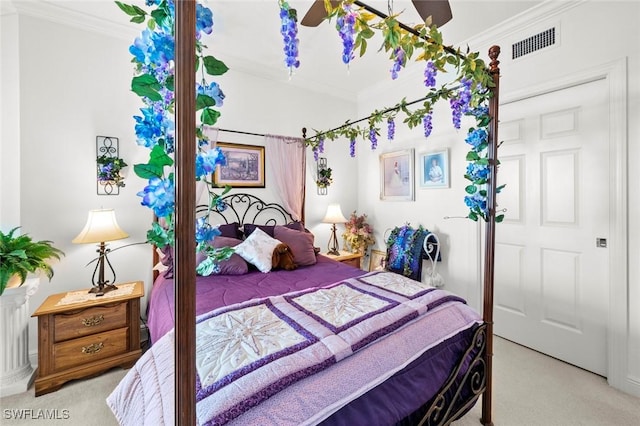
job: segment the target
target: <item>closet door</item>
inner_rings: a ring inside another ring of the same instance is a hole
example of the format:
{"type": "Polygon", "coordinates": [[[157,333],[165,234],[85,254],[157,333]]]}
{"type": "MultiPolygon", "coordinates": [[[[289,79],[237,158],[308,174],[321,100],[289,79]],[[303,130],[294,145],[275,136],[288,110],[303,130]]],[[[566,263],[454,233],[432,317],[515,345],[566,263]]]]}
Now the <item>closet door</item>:
{"type": "Polygon", "coordinates": [[[495,334],[601,375],[607,375],[607,325],[609,301],[609,255],[606,245],[609,229],[609,157],[608,87],[605,80],[598,80],[517,101],[501,106],[499,138],[503,143],[499,151],[501,163],[498,174],[498,184],[506,183],[508,187],[496,198],[500,208],[506,208],[505,221],[497,225],[495,281],[495,334]]]}

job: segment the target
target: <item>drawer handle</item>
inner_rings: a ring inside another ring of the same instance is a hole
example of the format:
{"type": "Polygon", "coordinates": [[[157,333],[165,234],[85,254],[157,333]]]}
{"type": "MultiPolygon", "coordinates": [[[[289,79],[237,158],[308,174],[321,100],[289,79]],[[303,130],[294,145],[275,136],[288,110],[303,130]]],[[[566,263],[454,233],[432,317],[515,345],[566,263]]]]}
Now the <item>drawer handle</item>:
{"type": "Polygon", "coordinates": [[[95,326],[100,324],[100,323],[104,321],[104,316],[102,315],[97,315],[90,318],[83,318],[82,321],[83,325],[87,327],[95,326]]]}
{"type": "Polygon", "coordinates": [[[104,345],[101,341],[100,343],[96,343],[86,346],[82,347],[82,353],[89,354],[94,354],[100,351],[104,346],[104,345]]]}

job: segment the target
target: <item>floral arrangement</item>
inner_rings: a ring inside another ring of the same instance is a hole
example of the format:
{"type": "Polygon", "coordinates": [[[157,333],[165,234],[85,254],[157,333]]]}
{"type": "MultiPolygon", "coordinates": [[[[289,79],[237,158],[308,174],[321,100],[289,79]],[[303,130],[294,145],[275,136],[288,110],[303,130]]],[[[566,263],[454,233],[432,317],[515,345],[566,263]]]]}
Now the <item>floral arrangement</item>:
{"type": "Polygon", "coordinates": [[[373,228],[367,222],[367,214],[357,215],[356,211],[353,211],[350,216],[348,221],[345,224],[345,230],[342,236],[344,240],[345,244],[349,246],[352,252],[360,252],[365,250],[370,245],[375,244],[375,239],[373,235],[373,228]]]}
{"type": "Polygon", "coordinates": [[[318,176],[316,180],[316,185],[320,188],[326,188],[330,186],[333,182],[332,173],[332,169],[330,168],[323,168],[318,171],[318,176]]]}
{"type": "MultiPolygon", "coordinates": [[[[142,115],[134,116],[135,123],[136,143],[150,149],[149,159],[145,164],[134,164],[134,173],[149,183],[137,195],[142,198],[141,204],[153,210],[158,219],[147,233],[147,240],[161,247],[174,244],[174,214],[175,208],[173,160],[175,149],[174,95],[175,15],[174,0],[146,0],[146,6],[153,8],[149,12],[135,5],[129,5],[116,1],[117,6],[131,18],[131,22],[145,24],[140,36],[135,39],[129,50],[132,55],[135,72],[130,89],[140,97],[144,105],[140,110],[142,115]]],[[[208,180],[218,164],[225,165],[225,158],[220,148],[210,148],[210,143],[203,129],[203,125],[214,125],[221,114],[217,109],[223,105],[224,94],[216,82],[209,83],[204,75],[217,76],[224,74],[229,68],[213,56],[204,54],[203,36],[213,33],[213,12],[202,4],[196,4],[196,68],[201,74],[201,79],[196,84],[196,111],[200,112],[199,117],[200,123],[196,129],[197,151],[195,160],[196,180],[208,182],[207,188],[215,186],[208,180]]],[[[208,256],[197,268],[199,273],[206,275],[216,271],[218,260],[228,258],[231,253],[227,250],[213,249],[209,244],[210,240],[220,233],[204,219],[196,221],[195,237],[199,250],[208,256]]],[[[220,195],[209,189],[209,209],[225,209],[219,198],[227,192],[227,188],[220,195]]]]}
{"type": "Polygon", "coordinates": [[[125,187],[124,178],[120,173],[123,168],[127,166],[127,164],[122,158],[106,155],[97,157],[97,178],[99,182],[104,183],[109,182],[118,187],[125,187]]]}

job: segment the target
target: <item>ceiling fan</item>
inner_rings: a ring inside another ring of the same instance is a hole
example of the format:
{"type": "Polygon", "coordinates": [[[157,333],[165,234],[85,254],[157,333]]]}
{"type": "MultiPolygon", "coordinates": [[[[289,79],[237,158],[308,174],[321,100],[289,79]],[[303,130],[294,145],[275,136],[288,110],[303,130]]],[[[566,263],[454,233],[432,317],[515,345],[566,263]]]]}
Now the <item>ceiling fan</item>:
{"type": "MultiPolygon", "coordinates": [[[[452,12],[448,0],[411,0],[421,18],[425,20],[431,15],[433,24],[440,27],[452,19],[452,12]]],[[[327,14],[325,9],[323,0],[315,0],[309,10],[301,21],[301,25],[311,27],[317,26],[323,21],[327,14]]],[[[368,5],[356,0],[354,4],[360,6],[381,17],[381,12],[375,10],[368,5]]],[[[335,6],[340,2],[336,1],[331,1],[332,6],[335,6]]]]}

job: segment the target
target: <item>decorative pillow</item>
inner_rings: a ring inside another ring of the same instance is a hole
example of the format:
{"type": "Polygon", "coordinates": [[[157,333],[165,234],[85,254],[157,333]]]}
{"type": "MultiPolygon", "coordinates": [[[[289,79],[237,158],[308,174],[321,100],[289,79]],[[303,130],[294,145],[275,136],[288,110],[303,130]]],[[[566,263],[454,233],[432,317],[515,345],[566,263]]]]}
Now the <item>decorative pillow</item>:
{"type": "Polygon", "coordinates": [[[164,270],[157,269],[162,273],[163,273],[164,277],[169,279],[173,278],[173,248],[169,244],[160,249],[158,248],[156,249],[157,253],[159,249],[160,263],[165,267],[164,270]]]}
{"type": "Polygon", "coordinates": [[[295,222],[288,223],[283,226],[287,227],[287,228],[299,231],[304,231],[309,232],[300,221],[293,221],[295,222]]]}
{"type": "Polygon", "coordinates": [[[313,265],[317,262],[315,249],[314,248],[314,237],[312,233],[291,229],[285,226],[275,226],[274,233],[274,237],[278,240],[288,245],[294,257],[295,264],[299,266],[313,265]]]}
{"type": "Polygon", "coordinates": [[[218,230],[221,232],[220,236],[242,240],[243,238],[243,233],[238,222],[235,222],[227,224],[222,224],[218,226],[218,230]]]}
{"type": "MultiPolygon", "coordinates": [[[[242,257],[235,253],[234,253],[229,257],[231,258],[218,262],[219,272],[215,273],[217,275],[240,275],[248,273],[248,265],[242,257]]],[[[218,236],[213,239],[212,248],[235,247],[243,242],[241,239],[218,236]]],[[[204,254],[200,252],[196,254],[196,265],[203,261],[205,257],[204,254]]]]}
{"type": "Polygon", "coordinates": [[[160,261],[155,264],[153,268],[154,271],[158,271],[159,273],[163,273],[167,271],[170,267],[164,263],[163,262],[165,255],[165,254],[161,249],[156,247],[156,253],[160,261]]]}
{"type": "Polygon", "coordinates": [[[281,243],[280,241],[271,237],[259,228],[257,228],[240,244],[235,247],[235,252],[244,259],[258,268],[261,272],[266,273],[270,271],[272,267],[272,255],[276,246],[281,243]]]}
{"type": "Polygon", "coordinates": [[[255,229],[259,229],[266,233],[269,237],[274,237],[274,225],[264,225],[248,224],[244,224],[243,227],[245,238],[249,236],[253,233],[255,229]]]}

